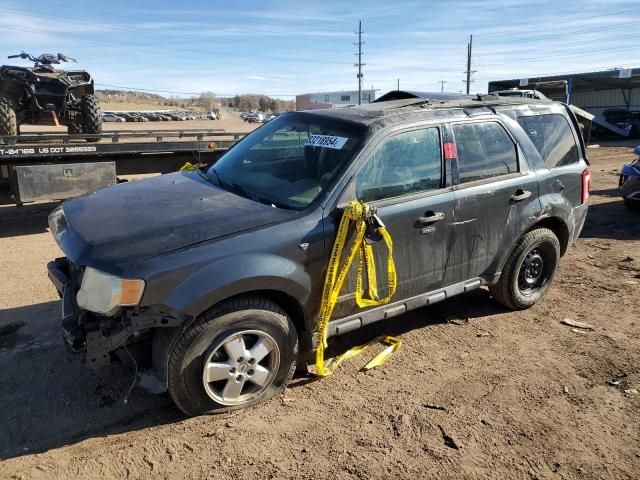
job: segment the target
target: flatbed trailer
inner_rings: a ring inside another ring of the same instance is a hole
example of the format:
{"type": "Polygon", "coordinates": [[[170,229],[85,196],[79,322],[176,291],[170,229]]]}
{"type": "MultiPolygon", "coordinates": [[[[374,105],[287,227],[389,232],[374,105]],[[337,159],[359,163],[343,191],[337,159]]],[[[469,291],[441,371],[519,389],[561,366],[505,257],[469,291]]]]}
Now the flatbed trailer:
{"type": "Polygon", "coordinates": [[[210,165],[247,133],[243,132],[229,132],[219,130],[147,130],[120,131],[91,135],[80,135],[40,133],[15,136],[0,136],[0,203],[20,204],[46,200],[60,200],[83,194],[117,182],[122,176],[172,172],[178,169],[187,162],[210,165]]]}

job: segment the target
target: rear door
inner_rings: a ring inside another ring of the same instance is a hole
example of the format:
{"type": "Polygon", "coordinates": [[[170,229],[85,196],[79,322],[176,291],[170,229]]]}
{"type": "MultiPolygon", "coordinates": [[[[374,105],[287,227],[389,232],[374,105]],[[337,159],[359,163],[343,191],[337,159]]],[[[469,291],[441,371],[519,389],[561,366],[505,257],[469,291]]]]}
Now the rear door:
{"type": "Polygon", "coordinates": [[[537,214],[540,207],[537,176],[530,171],[517,144],[499,120],[488,120],[454,123],[449,126],[456,144],[457,158],[453,160],[454,194],[455,198],[451,248],[448,253],[445,283],[452,284],[482,276],[490,276],[499,270],[498,260],[505,249],[511,249],[521,233],[521,229],[529,216],[537,214]]]}
{"type": "MultiPolygon", "coordinates": [[[[390,233],[393,240],[394,256],[397,272],[398,288],[393,300],[400,300],[438,288],[443,280],[447,245],[449,240],[453,215],[453,190],[446,186],[442,157],[441,133],[439,127],[422,127],[394,134],[381,141],[352,180],[357,199],[375,207],[390,233]]],[[[355,313],[359,310],[354,301],[356,268],[352,268],[333,315],[338,318],[355,313]]],[[[386,286],[386,250],[383,243],[374,245],[379,286],[386,286]]]]}

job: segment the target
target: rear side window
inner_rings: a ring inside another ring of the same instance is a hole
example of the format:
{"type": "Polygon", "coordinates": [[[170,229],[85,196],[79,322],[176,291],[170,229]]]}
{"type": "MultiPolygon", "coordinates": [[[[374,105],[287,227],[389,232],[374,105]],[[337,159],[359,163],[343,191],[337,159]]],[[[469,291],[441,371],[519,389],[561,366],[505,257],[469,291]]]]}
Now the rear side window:
{"type": "Polygon", "coordinates": [[[518,164],[515,144],[501,125],[495,122],[488,122],[484,123],[474,123],[453,125],[458,158],[459,182],[465,183],[518,172],[518,164]]]}
{"type": "Polygon", "coordinates": [[[441,180],[441,152],[439,131],[436,127],[400,133],[386,140],[378,147],[373,155],[355,177],[356,193],[358,199],[366,202],[440,188],[441,180]]]}
{"type": "Polygon", "coordinates": [[[534,145],[549,168],[552,168],[577,163],[579,159],[577,146],[571,129],[565,117],[559,114],[543,114],[545,115],[523,116],[517,118],[518,122],[527,134],[534,145]]]}

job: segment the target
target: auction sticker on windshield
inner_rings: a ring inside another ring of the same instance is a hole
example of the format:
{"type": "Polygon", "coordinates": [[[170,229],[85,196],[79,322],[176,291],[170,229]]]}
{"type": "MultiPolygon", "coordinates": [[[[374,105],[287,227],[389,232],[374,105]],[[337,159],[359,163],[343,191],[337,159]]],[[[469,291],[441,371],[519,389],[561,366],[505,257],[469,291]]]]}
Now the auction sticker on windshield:
{"type": "Polygon", "coordinates": [[[332,149],[336,149],[340,150],[345,145],[349,138],[326,135],[311,135],[306,141],[304,145],[307,146],[315,146],[328,148],[332,149]]]}

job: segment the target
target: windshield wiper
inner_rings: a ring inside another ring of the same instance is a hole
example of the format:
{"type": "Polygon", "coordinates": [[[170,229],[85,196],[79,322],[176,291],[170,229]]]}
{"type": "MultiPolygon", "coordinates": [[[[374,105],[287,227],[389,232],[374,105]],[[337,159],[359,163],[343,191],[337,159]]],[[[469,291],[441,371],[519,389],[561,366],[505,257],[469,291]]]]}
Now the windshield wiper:
{"type": "Polygon", "coordinates": [[[206,173],[206,172],[201,169],[199,165],[200,164],[193,164],[189,162],[186,162],[180,169],[180,171],[189,171],[187,172],[195,171],[204,179],[208,181],[210,181],[210,179],[206,173]]]}

